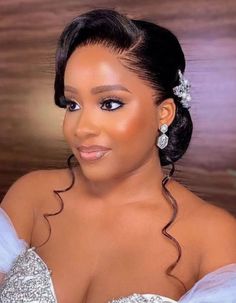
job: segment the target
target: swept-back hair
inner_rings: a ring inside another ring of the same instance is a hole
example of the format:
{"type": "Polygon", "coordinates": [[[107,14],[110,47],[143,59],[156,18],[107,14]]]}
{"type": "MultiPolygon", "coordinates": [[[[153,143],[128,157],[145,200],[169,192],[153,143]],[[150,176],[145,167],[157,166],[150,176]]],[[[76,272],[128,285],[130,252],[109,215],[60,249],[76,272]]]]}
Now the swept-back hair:
{"type": "Polygon", "coordinates": [[[56,71],[54,87],[55,91],[54,99],[56,104],[60,107],[65,107],[64,96],[64,75],[67,62],[70,56],[76,48],[91,44],[101,44],[111,49],[118,54],[121,62],[128,68],[133,71],[140,77],[146,81],[156,91],[156,104],[158,105],[167,98],[173,98],[176,106],[176,113],[175,118],[169,127],[167,134],[169,137],[168,145],[163,150],[159,149],[160,160],[162,166],[167,165],[180,159],[186,151],[190,142],[192,133],[192,120],[188,109],[182,107],[179,98],[173,94],[173,87],[179,84],[178,68],[184,73],[185,67],[185,57],[179,42],[175,35],[167,29],[156,24],[147,21],[130,19],[123,15],[113,10],[98,9],[90,11],[75,18],[64,30],[60,37],[56,54],[56,71]]]}

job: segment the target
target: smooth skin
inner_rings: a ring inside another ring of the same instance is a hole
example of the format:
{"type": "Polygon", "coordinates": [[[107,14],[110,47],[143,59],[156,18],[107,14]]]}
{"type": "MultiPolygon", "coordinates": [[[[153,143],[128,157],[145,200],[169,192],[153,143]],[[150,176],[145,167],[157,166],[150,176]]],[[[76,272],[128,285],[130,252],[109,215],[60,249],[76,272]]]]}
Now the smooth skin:
{"type": "MultiPolygon", "coordinates": [[[[65,113],[63,128],[64,136],[80,165],[75,168],[76,181],[71,190],[60,194],[64,202],[64,210],[58,215],[49,218],[52,230],[51,239],[36,251],[52,271],[52,278],[59,303],[105,303],[112,299],[136,293],[150,293],[162,295],[177,300],[183,295],[184,291],[179,282],[165,274],[166,268],[178,258],[177,250],[172,241],[168,240],[160,231],[172,217],[172,209],[162,192],[161,180],[164,176],[155,144],[159,134],[158,130],[163,123],[170,125],[175,117],[175,105],[173,99],[165,99],[158,108],[154,103],[154,91],[150,85],[124,66],[118,55],[102,45],[88,45],[75,50],[68,61],[65,73],[65,96],[70,102],[65,113]],[[82,160],[77,149],[78,145],[95,145],[107,146],[111,149],[105,157],[92,163],[82,160]],[[122,107],[117,99],[123,103],[122,107]]],[[[205,202],[179,183],[171,179],[167,187],[178,203],[179,209],[177,219],[167,231],[179,241],[182,251],[182,257],[172,273],[182,280],[189,290],[201,278],[208,273],[227,264],[236,263],[236,219],[226,211],[205,202]]],[[[32,172],[22,177],[14,183],[6,195],[1,206],[8,213],[20,237],[35,246],[45,241],[48,235],[48,227],[42,214],[58,211],[60,203],[53,190],[66,188],[72,181],[67,168],[60,170],[44,170],[32,172]]]]}

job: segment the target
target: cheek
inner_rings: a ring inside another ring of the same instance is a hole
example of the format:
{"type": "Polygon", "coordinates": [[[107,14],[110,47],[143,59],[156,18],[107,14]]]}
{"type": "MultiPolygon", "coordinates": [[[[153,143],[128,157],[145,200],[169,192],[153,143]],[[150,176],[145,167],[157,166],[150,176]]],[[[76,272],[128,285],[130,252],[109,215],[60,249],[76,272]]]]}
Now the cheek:
{"type": "Polygon", "coordinates": [[[142,110],[138,108],[139,109],[133,109],[131,113],[129,111],[129,114],[124,114],[124,115],[116,125],[116,130],[117,134],[119,134],[123,137],[124,141],[128,140],[129,142],[130,138],[137,137],[146,137],[153,137],[153,135],[156,131],[156,124],[154,120],[154,116],[151,111],[146,110],[142,110]]]}
{"type": "Polygon", "coordinates": [[[151,145],[156,134],[156,125],[153,113],[146,110],[142,110],[138,109],[133,111],[132,114],[125,114],[120,120],[116,122],[114,129],[113,127],[114,133],[111,135],[117,140],[117,144],[122,143],[124,148],[126,148],[132,145],[133,148],[141,148],[145,145],[151,145]]]}

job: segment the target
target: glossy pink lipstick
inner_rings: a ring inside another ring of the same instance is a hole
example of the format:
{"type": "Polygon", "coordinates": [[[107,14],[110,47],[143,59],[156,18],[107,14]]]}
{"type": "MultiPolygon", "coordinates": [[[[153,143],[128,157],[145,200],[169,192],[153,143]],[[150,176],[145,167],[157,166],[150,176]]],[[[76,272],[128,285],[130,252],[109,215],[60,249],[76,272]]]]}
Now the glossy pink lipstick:
{"type": "Polygon", "coordinates": [[[97,160],[103,157],[110,149],[103,146],[96,145],[88,146],[84,146],[82,145],[77,148],[79,150],[80,156],[81,159],[84,160],[90,161],[97,160]]]}

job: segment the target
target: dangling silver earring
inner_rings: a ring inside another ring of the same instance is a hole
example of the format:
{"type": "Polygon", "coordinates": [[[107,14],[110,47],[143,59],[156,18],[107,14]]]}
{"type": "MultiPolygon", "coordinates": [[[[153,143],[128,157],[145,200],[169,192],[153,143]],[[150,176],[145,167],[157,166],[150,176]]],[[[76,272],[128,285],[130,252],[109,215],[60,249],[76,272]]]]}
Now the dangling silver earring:
{"type": "Polygon", "coordinates": [[[163,124],[160,128],[160,130],[162,133],[162,135],[158,137],[157,144],[156,144],[160,149],[164,149],[168,144],[168,141],[169,137],[164,133],[166,133],[168,129],[168,125],[167,124],[163,124]]]}

